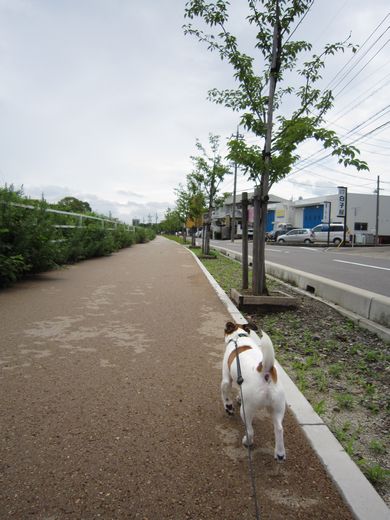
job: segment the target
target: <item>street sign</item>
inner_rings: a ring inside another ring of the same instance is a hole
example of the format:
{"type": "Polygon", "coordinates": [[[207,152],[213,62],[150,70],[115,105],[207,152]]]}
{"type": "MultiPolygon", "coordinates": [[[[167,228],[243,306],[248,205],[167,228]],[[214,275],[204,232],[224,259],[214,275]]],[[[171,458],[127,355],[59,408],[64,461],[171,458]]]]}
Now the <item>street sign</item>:
{"type": "Polygon", "coordinates": [[[347,193],[347,188],[345,187],[338,187],[338,212],[336,216],[345,218],[346,217],[346,213],[347,193]]]}

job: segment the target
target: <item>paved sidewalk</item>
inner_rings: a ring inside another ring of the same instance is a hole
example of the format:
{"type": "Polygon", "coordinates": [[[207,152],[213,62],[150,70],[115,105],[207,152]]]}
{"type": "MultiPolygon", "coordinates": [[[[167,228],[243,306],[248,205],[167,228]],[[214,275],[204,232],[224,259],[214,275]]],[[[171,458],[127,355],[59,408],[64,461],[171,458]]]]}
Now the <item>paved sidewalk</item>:
{"type": "MultiPolygon", "coordinates": [[[[1,414],[0,471],[0,518],[52,520],[71,519],[226,520],[255,518],[248,473],[247,452],[241,445],[243,429],[238,413],[233,419],[225,415],[220,400],[220,364],[223,353],[223,327],[230,316],[189,251],[162,237],[148,244],[135,246],[106,258],[87,261],[19,284],[0,293],[1,344],[0,349],[0,410],[1,414]]],[[[285,421],[286,464],[273,462],[273,432],[269,418],[255,420],[255,448],[253,456],[262,519],[348,519],[352,518],[292,416],[288,414],[285,421]]]]}

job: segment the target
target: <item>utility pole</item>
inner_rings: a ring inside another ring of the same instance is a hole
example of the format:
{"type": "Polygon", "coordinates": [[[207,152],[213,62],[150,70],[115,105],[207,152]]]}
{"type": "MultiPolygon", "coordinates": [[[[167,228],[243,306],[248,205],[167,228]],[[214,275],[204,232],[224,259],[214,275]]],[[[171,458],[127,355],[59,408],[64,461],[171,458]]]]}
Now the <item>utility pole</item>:
{"type": "Polygon", "coordinates": [[[376,195],[377,193],[376,200],[376,226],[375,241],[375,245],[378,246],[379,244],[379,210],[380,182],[380,176],[377,176],[377,184],[376,195]]]}
{"type": "Polygon", "coordinates": [[[330,243],[330,233],[331,213],[331,202],[329,201],[324,201],[323,222],[327,222],[328,229],[327,236],[327,246],[329,249],[330,243]]]}

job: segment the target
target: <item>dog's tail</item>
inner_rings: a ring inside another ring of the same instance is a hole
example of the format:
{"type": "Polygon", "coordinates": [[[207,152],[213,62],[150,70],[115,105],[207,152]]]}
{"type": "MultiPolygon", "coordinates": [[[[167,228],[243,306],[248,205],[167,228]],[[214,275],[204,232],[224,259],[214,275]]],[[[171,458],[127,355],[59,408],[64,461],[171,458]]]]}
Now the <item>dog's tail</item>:
{"type": "Polygon", "coordinates": [[[276,384],[277,378],[277,374],[275,366],[275,355],[273,345],[271,340],[269,336],[263,331],[260,343],[260,347],[262,351],[263,357],[262,361],[258,366],[257,370],[264,375],[264,378],[268,381],[270,376],[276,384]]]}

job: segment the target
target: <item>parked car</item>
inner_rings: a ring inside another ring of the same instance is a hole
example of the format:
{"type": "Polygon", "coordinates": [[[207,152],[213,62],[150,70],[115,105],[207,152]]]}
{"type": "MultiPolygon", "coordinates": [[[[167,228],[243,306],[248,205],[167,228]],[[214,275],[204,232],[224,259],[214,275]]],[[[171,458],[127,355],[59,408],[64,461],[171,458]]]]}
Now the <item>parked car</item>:
{"type": "Polygon", "coordinates": [[[278,237],[284,234],[285,234],[291,230],[294,229],[293,225],[286,223],[279,223],[276,229],[266,233],[266,241],[277,241],[278,237]]]}
{"type": "Polygon", "coordinates": [[[305,228],[301,228],[297,229],[293,229],[285,234],[281,235],[277,238],[277,243],[301,243],[308,244],[314,242],[314,238],[311,229],[305,228]]]}
{"type": "MultiPolygon", "coordinates": [[[[313,233],[315,242],[324,242],[324,243],[328,241],[328,229],[329,231],[329,242],[337,246],[343,241],[344,237],[344,223],[330,223],[330,228],[328,224],[320,224],[311,229],[313,233]]],[[[346,238],[348,242],[349,236],[349,230],[347,229],[346,238]]]]}

